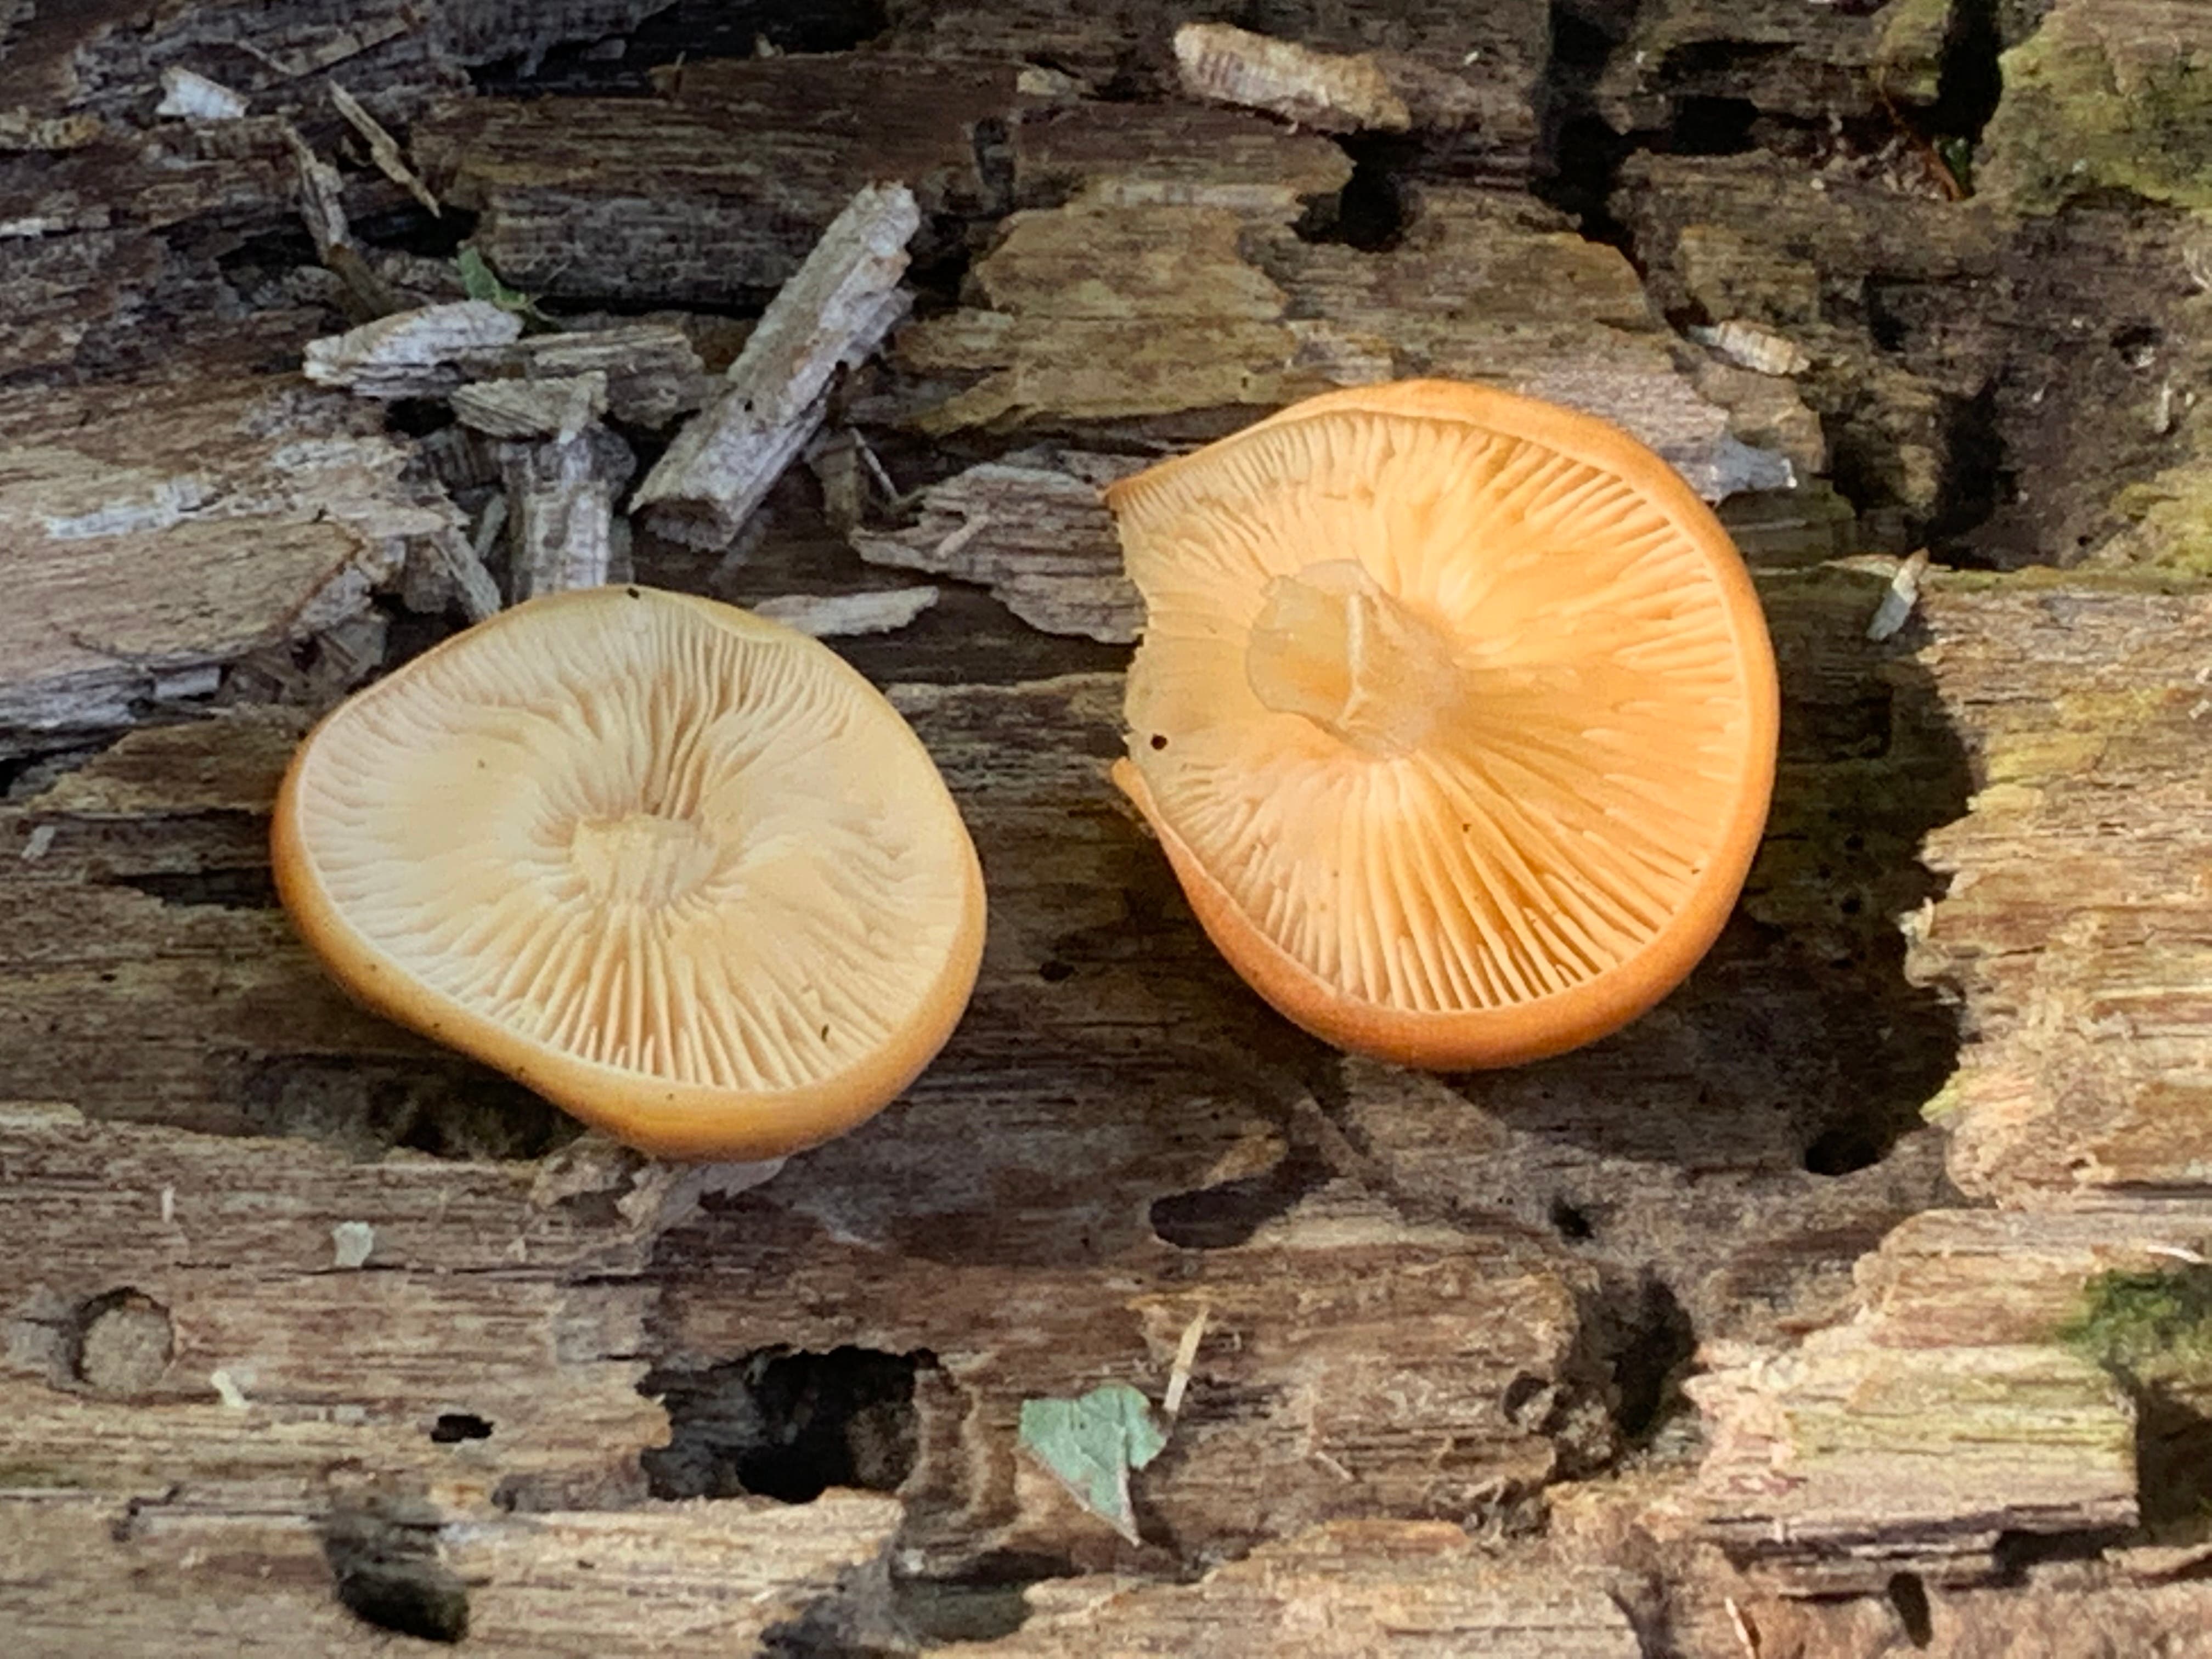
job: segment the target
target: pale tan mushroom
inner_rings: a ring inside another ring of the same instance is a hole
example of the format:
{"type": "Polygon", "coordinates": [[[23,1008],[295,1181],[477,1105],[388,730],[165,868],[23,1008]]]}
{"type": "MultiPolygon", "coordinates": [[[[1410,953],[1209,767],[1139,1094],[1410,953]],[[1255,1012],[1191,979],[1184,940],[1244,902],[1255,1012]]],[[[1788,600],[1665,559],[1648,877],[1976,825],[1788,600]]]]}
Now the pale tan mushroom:
{"type": "Polygon", "coordinates": [[[895,1098],[946,1041],[972,992],[985,927],[981,872],[959,813],[924,746],[889,702],[825,646],[781,626],[703,599],[620,586],[557,594],[514,608],[446,642],[346,702],[311,734],[284,781],[272,834],[278,888],[301,933],[344,987],[378,1012],[488,1062],[623,1141],[665,1156],[764,1160],[841,1133],[895,1098]]]}
{"type": "Polygon", "coordinates": [[[1114,775],[1153,825],[1200,921],[1237,971],[1288,1018],[1339,1046],[1434,1068],[1513,1065],[1590,1042],[1646,1010],[1689,973],[1726,922],[1759,842],[1773,780],[1779,710],[1774,662],[1756,591],[1723,526],[1660,457],[1592,416],[1480,386],[1418,380],[1324,394],[1108,490],[1148,623],[1127,683],[1128,753],[1114,775]]]}

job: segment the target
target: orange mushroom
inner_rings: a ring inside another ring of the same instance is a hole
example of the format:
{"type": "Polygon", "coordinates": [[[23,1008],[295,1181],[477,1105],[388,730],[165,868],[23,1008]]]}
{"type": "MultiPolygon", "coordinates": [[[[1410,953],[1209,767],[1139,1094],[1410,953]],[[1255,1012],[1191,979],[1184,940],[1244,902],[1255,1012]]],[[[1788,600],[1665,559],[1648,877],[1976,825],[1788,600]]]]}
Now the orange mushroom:
{"type": "Polygon", "coordinates": [[[563,592],[526,603],[457,635],[343,704],[313,732],[291,764],[275,811],[272,857],[280,892],[301,934],[344,988],[379,1012],[488,1062],[626,1143],[665,1156],[765,1160],[842,1133],[897,1096],[950,1036],[970,994],[980,960],[985,909],[980,866],[959,813],[922,744],[888,702],[825,646],[776,623],[703,599],[632,586],[563,592]]]}
{"type": "Polygon", "coordinates": [[[1648,1009],[1686,975],[1723,927],[1759,842],[1771,793],[1778,715],[1775,666],[1758,599],[1739,556],[1711,512],[1659,457],[1599,419],[1479,386],[1417,380],[1325,394],[1114,485],[1106,493],[1148,618],[1126,691],[1129,750],[1113,775],[1152,825],[1201,924],[1237,973],[1288,1018],[1338,1046],[1432,1069],[1514,1065],[1591,1042],[1648,1009]]]}

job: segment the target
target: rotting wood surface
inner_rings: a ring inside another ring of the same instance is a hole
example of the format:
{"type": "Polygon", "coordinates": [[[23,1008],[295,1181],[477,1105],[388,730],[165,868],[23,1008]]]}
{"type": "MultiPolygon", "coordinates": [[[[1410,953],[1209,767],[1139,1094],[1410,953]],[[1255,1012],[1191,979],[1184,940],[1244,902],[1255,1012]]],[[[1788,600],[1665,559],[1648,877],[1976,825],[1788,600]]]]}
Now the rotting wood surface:
{"type": "Polygon", "coordinates": [[[1617,40],[1597,7],[1280,5],[1270,31],[1340,58],[1373,53],[1411,128],[1335,140],[1180,92],[1176,26],[1224,21],[1188,5],[891,4],[866,46],[764,7],[772,56],[676,63],[697,8],[599,0],[528,8],[366,6],[172,9],[142,28],[100,5],[0,23],[0,1617],[26,1653],[388,1652],[422,1638],[502,1655],[669,1650],[1662,1655],[2204,1651],[2211,1476],[2212,866],[2212,611],[2197,531],[2212,496],[2189,397],[2212,355],[2212,284],[2166,64],[2212,58],[2203,18],[2176,3],[1646,4],[1617,40]],[[1788,709],[1773,823],[1735,921],[1684,991],[1606,1043],[1514,1073],[1437,1079],[1333,1054],[1268,1014],[1214,957],[1103,769],[1120,747],[1120,647],[1137,623],[1094,485],[1309,390],[1417,372],[1478,375],[1598,410],[1640,431],[1717,498],[1757,567],[1788,709]],[[573,1129],[520,1090],[352,1008],[318,974],[273,906],[263,837],[276,776],[307,721],[351,686],[565,562],[818,616],[908,620],[840,643],[914,720],[971,821],[993,890],[993,929],[973,1010],[939,1063],[884,1118],[758,1183],[653,1165],[573,1129]],[[758,307],[861,185],[898,178],[920,198],[915,316],[831,397],[823,443],[725,546],[627,537],[611,460],[565,489],[562,446],[620,443],[648,465],[743,347],[744,327],[681,307],[758,307]],[[412,305],[465,297],[422,214],[326,95],[335,79],[392,131],[476,247],[571,329],[455,345],[393,409],[301,378],[302,348],[365,319],[295,218],[295,140],[339,164],[344,212],[375,280],[412,305]],[[1016,1448],[1021,1402],[1127,1381],[1159,1401],[1182,1333],[1207,1321],[1165,1454],[1135,1479],[1140,1543],[1120,1540],[1016,1448]],[[2165,1336],[2081,1328],[2097,1276],[2154,1289],[2165,1336]],[[170,67],[244,94],[235,122],[149,117],[170,67]],[[1899,553],[1939,547],[1904,631],[1864,638],[1899,553]],[[2081,145],[2100,196],[2069,200],[2052,131],[2081,145]],[[2132,114],[2102,99],[2115,80],[2161,93],[2132,114]],[[529,76],[590,98],[503,96],[529,76]]]}

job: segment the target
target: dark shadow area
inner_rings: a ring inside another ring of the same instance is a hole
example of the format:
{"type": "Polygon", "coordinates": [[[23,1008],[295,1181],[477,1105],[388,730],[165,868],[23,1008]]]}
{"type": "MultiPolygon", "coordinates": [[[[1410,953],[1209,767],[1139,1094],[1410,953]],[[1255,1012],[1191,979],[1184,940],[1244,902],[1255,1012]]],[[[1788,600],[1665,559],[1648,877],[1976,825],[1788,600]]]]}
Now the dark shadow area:
{"type": "Polygon", "coordinates": [[[2212,1511],[2212,1413],[2208,1413],[2205,1390],[2188,1395],[2169,1386],[2153,1384],[2137,1389],[2136,1450],[2140,1510],[2142,1525],[2153,1529],[2199,1521],[2212,1511]]]}
{"type": "Polygon", "coordinates": [[[881,33],[888,22],[884,0],[678,0],[626,34],[561,44],[534,62],[514,56],[480,66],[471,76],[478,91],[505,95],[638,95],[651,90],[650,70],[670,64],[758,56],[763,45],[777,53],[818,53],[851,50],[881,33]]]}
{"type": "Polygon", "coordinates": [[[1021,1627],[1030,1611],[1023,1594],[1025,1586],[1044,1580],[1076,1576],[1079,1569],[1064,1558],[1037,1553],[1000,1550],[981,1556],[971,1567],[957,1577],[927,1579],[893,1574],[892,1590],[895,1608],[912,1634],[927,1647],[963,1641],[987,1642],[1011,1635],[1021,1627]]]}
{"type": "Polygon", "coordinates": [[[266,866],[237,868],[208,868],[189,871],[139,872],[115,877],[112,884],[131,889],[170,905],[212,907],[234,910],[264,910],[277,908],[279,900],[273,876],[266,866]]]}
{"type": "Polygon", "coordinates": [[[1611,1418],[1623,1443],[1630,1448],[1644,1443],[1659,1424],[1684,1403],[1678,1383],[1696,1352],[1697,1338],[1689,1316],[1669,1286],[1648,1269],[1632,1279],[1607,1283],[1595,1299],[1585,1304],[1581,1336],[1586,1358],[1597,1363],[1608,1382],[1611,1418]]]}
{"type": "Polygon", "coordinates": [[[458,1055],[438,1054],[411,1061],[396,1058],[282,1056],[252,1061],[234,1085],[246,1133],[315,1139],[356,1158],[372,1159],[400,1146],[435,1157],[469,1160],[535,1158],[563,1146],[581,1131],[575,1121],[520,1085],[458,1055]]]}
{"type": "Polygon", "coordinates": [[[429,1431],[429,1437],[434,1443],[454,1444],[466,1441],[487,1439],[494,1433],[494,1425],[482,1417],[469,1413],[446,1413],[439,1415],[429,1431]]]}
{"type": "Polygon", "coordinates": [[[1918,1575],[1906,1571],[1893,1574],[1886,1587],[1886,1596],[1904,1629],[1907,1640],[1916,1648],[1925,1648],[1932,1639],[1932,1611],[1925,1586],[1918,1575]]]}
{"type": "Polygon", "coordinates": [[[2100,1365],[2125,1390],[2136,1407],[2136,1461],[2140,1522],[2153,1532],[2212,1515],[2212,1268],[2192,1263],[2162,1269],[2110,1271],[2093,1277],[2086,1288],[2081,1306],[2061,1334],[2069,1348],[2100,1365]]]}
{"type": "MultiPolygon", "coordinates": [[[[1534,1065],[1455,1080],[1469,1101],[1520,1132],[1683,1168],[1846,1174],[1879,1162],[1954,1069],[1959,1040],[1955,1010],[1904,977],[1905,942],[1895,920],[1940,894],[1942,883],[1917,862],[1922,838],[1963,814],[1971,783],[1966,757],[1924,671],[1900,654],[1844,678],[1832,655],[1796,658],[1783,628],[1783,749],[1766,836],[1734,919],[1690,979],[1650,1013],[1591,1047],[1534,1065]]],[[[1573,1238],[1575,1198],[1562,1225],[1549,1193],[1537,1192],[1528,1219],[1573,1238]]]]}
{"type": "Polygon", "coordinates": [[[1999,23],[2000,0],[1952,0],[1949,27],[1945,40],[1936,104],[1925,113],[1925,129],[1929,134],[1972,141],[1978,138],[1996,107],[2002,89],[2000,57],[2003,46],[1999,23]]]}
{"type": "Polygon", "coordinates": [[[323,1553],[332,1573],[337,1599],[363,1622],[402,1635],[434,1642],[459,1643],[468,1634],[469,1608],[466,1585],[441,1559],[438,1524],[428,1504],[388,1504],[332,1510],[322,1522],[323,1553]]]}
{"type": "Polygon", "coordinates": [[[1293,228],[1302,241],[1340,244],[1362,252],[1385,252],[1399,246],[1413,215],[1401,179],[1419,158],[1421,147],[1416,140],[1364,133],[1341,138],[1338,142],[1353,164],[1352,176],[1335,196],[1315,198],[1293,228]]]}
{"type": "Polygon", "coordinates": [[[926,1350],[900,1355],[845,1346],[823,1354],[770,1347],[705,1370],[656,1369],[638,1384],[641,1392],[664,1403],[671,1419],[671,1443],[641,1457],[653,1496],[663,1498],[724,1498],[751,1492],[793,1504],[810,1502],[831,1486],[894,1492],[912,1471],[917,1450],[918,1422],[914,1399],[916,1370],[936,1362],[926,1350]]]}
{"type": "Polygon", "coordinates": [[[1627,250],[1632,240],[1627,228],[1612,216],[1608,204],[1623,161],[1633,148],[1630,139],[1613,131],[1595,110],[1595,90],[1611,56],[1633,27],[1638,6],[1632,0],[1554,0],[1549,9],[1551,50],[1534,98],[1539,131],[1529,189],[1538,198],[1574,218],[1583,236],[1627,250]]]}
{"type": "Polygon", "coordinates": [[[1285,1213],[1331,1176],[1331,1167],[1317,1148],[1295,1144],[1282,1159],[1265,1173],[1164,1197],[1153,1202],[1149,1212],[1152,1231],[1163,1242],[1187,1249],[1225,1249],[1246,1243],[1265,1222],[1285,1213]]]}

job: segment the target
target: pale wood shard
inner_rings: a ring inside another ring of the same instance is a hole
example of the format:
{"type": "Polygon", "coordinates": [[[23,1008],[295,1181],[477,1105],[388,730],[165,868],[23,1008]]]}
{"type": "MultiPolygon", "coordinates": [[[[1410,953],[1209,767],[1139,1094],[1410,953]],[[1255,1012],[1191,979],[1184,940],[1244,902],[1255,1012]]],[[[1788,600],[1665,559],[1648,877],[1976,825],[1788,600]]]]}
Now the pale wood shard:
{"type": "Polygon", "coordinates": [[[380,430],[373,412],[288,383],[246,382],[137,389],[125,398],[64,392],[14,393],[0,403],[8,488],[0,494],[0,539],[9,550],[12,600],[0,610],[0,755],[28,751],[125,725],[142,701],[214,689],[208,677],[270,642],[301,640],[360,613],[374,591],[393,581],[412,551],[453,532],[459,517],[439,493],[407,477],[407,453],[380,430]]]}
{"type": "Polygon", "coordinates": [[[607,413],[619,422],[655,429],[701,406],[714,394],[716,382],[706,374],[698,352],[683,330],[667,323],[640,322],[596,328],[578,328],[524,338],[498,355],[501,367],[513,366],[529,380],[560,380],[596,374],[604,378],[607,413]]]}
{"type": "Polygon", "coordinates": [[[229,120],[246,115],[249,106],[248,100],[236,91],[216,81],[180,66],[173,65],[162,70],[161,79],[164,96],[154,112],[157,115],[197,120],[229,120]]]}
{"type": "Polygon", "coordinates": [[[441,207],[434,194],[409,165],[398,143],[381,123],[337,81],[329,83],[332,104],[367,143],[372,161],[385,175],[407,190],[417,203],[435,217],[442,216],[441,207]]]}
{"type": "Polygon", "coordinates": [[[1033,628],[1115,643],[1133,641],[1143,618],[1142,603],[1122,570],[1119,544],[1100,494],[1103,486],[1144,466],[1141,459],[1042,447],[968,469],[923,492],[915,524],[898,532],[855,531],[848,539],[867,562],[980,583],[1033,628]]]}
{"type": "Polygon", "coordinates": [[[1322,53],[1293,40],[1278,40],[1222,23],[1186,23],[1174,33],[1174,52],[1183,91],[1194,97],[1267,111],[1292,123],[1325,131],[1406,131],[1413,121],[1404,100],[1371,57],[1322,53]]]}
{"type": "Polygon", "coordinates": [[[908,625],[937,602],[940,590],[930,585],[840,594],[779,596],[750,605],[757,613],[819,639],[895,631],[908,625]]]}
{"type": "Polygon", "coordinates": [[[462,362],[471,355],[514,342],[522,331],[521,319],[486,301],[467,300],[426,307],[379,319],[339,336],[310,342],[306,349],[303,368],[308,380],[379,399],[444,396],[463,382],[462,362]]]}
{"type": "Polygon", "coordinates": [[[509,592],[516,604],[541,594],[603,584],[626,576],[627,526],[616,517],[616,502],[635,469],[635,459],[626,443],[594,421],[571,435],[536,443],[512,442],[501,445],[501,467],[508,505],[509,592]]]}
{"type": "Polygon", "coordinates": [[[448,398],[455,415],[463,423],[497,439],[552,438],[567,443],[608,411],[608,390],[605,372],[595,369],[572,375],[476,381],[457,387],[448,398]]]}
{"type": "Polygon", "coordinates": [[[478,622],[499,611],[502,603],[498,584],[471,541],[456,527],[428,538],[410,550],[397,589],[403,603],[416,612],[434,614],[455,608],[467,622],[478,622]]]}
{"type": "Polygon", "coordinates": [[[916,198],[903,185],[867,185],[855,195],[752,331],[716,400],[684,428],[632,499],[631,510],[662,535],[702,547],[726,546],[821,425],[834,376],[869,357],[905,313],[910,301],[898,285],[908,264],[907,244],[921,224],[916,198]]]}

